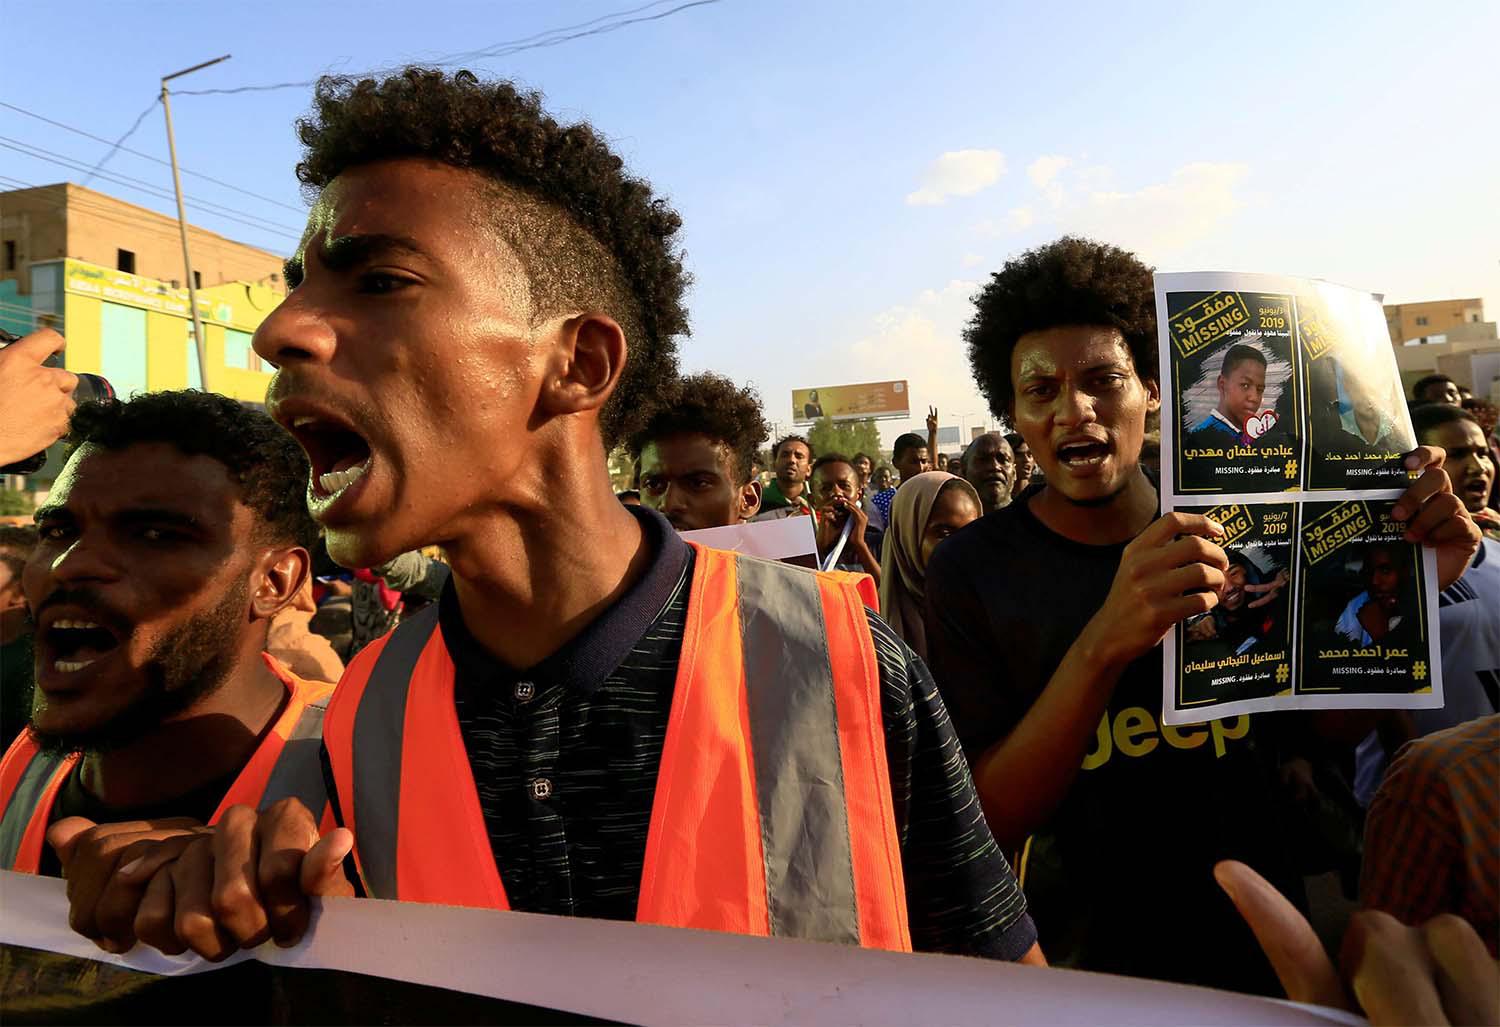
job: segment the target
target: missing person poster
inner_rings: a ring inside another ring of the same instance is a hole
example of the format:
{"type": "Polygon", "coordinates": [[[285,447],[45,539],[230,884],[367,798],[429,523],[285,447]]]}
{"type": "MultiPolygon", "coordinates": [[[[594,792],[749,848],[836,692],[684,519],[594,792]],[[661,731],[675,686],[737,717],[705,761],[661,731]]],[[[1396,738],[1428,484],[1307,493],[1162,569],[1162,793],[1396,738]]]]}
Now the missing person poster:
{"type": "Polygon", "coordinates": [[[1402,539],[1402,526],[1389,517],[1394,502],[1413,478],[1401,461],[1416,445],[1382,311],[1372,295],[1322,282],[1229,272],[1156,275],[1161,390],[1162,507],[1203,513],[1226,527],[1227,581],[1215,609],[1178,625],[1165,640],[1163,721],[1176,725],[1268,710],[1306,708],[1431,708],[1443,705],[1435,625],[1436,579],[1432,554],[1402,539]]]}
{"type": "Polygon", "coordinates": [[[1211,292],[1178,292],[1167,295],[1170,378],[1164,377],[1173,420],[1183,442],[1174,451],[1173,471],[1179,491],[1185,494],[1274,493],[1298,488],[1298,459],[1302,449],[1299,381],[1292,337],[1295,329],[1292,296],[1223,290],[1211,292]]]}

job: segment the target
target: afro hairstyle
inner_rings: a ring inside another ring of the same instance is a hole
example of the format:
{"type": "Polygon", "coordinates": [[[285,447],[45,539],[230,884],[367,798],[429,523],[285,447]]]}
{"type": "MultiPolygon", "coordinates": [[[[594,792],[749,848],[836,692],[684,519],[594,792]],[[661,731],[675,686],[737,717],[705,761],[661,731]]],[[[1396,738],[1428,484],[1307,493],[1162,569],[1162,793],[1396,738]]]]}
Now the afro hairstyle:
{"type": "Polygon", "coordinates": [[[643,451],[651,442],[674,434],[699,433],[727,447],[732,455],[732,467],[736,486],[750,480],[752,463],[769,430],[763,416],[760,397],[752,386],[739,387],[726,377],[711,373],[702,373],[681,378],[664,390],[663,402],[645,425],[631,436],[628,446],[632,458],[638,462],[643,451]]]}
{"type": "Polygon", "coordinates": [[[1015,399],[1010,362],[1019,339],[1027,334],[1065,326],[1101,326],[1119,330],[1141,379],[1156,379],[1156,318],[1152,270],[1133,254],[1112,245],[1075,236],[1068,236],[1024,253],[1007,263],[974,295],[975,312],[964,333],[975,381],[997,418],[1009,418],[1015,399]]]}
{"type": "Polygon", "coordinates": [[[217,394],[183,390],[141,394],[127,401],[111,400],[81,404],[72,414],[68,439],[70,454],[86,444],[114,451],[145,443],[168,443],[187,456],[205,455],[221,463],[241,488],[241,498],[261,523],[261,538],[279,544],[293,544],[312,550],[319,532],[305,505],[309,471],[308,459],[295,439],[266,414],[217,394]]]}
{"type": "Polygon", "coordinates": [[[676,376],[676,338],[689,332],[683,297],[689,281],[675,237],[682,223],[678,214],[653,193],[648,183],[627,173],[622,161],[588,123],[561,125],[543,110],[541,96],[506,81],[484,82],[466,70],[450,75],[435,69],[409,67],[382,80],[324,76],[316,85],[312,111],[295,124],[304,152],[296,174],[308,191],[319,191],[348,168],[388,159],[421,158],[480,173],[495,183],[495,226],[521,262],[528,278],[534,325],[558,315],[593,309],[606,312],[621,325],[630,347],[625,369],[599,420],[606,450],[638,429],[656,408],[657,385],[676,376]]]}

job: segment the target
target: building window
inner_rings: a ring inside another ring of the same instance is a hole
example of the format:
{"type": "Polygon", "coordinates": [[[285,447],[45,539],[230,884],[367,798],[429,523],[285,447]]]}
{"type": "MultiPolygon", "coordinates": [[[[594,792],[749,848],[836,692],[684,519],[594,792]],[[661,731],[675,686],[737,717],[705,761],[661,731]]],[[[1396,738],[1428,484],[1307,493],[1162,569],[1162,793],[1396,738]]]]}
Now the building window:
{"type": "Polygon", "coordinates": [[[117,270],[131,274],[135,273],[135,252],[124,249],[117,249],[117,270]]]}
{"type": "Polygon", "coordinates": [[[16,270],[17,255],[16,250],[16,242],[13,240],[4,240],[4,270],[8,271],[12,271],[16,270]]]}
{"type": "Polygon", "coordinates": [[[200,290],[203,286],[200,271],[195,270],[191,273],[193,274],[194,288],[200,290]]]}
{"type": "Polygon", "coordinates": [[[1471,323],[1476,323],[1480,322],[1480,315],[1476,313],[1470,314],[1470,319],[1471,323]]]}
{"type": "Polygon", "coordinates": [[[1418,326],[1428,326],[1428,318],[1424,316],[1417,316],[1414,323],[1418,326]]]}

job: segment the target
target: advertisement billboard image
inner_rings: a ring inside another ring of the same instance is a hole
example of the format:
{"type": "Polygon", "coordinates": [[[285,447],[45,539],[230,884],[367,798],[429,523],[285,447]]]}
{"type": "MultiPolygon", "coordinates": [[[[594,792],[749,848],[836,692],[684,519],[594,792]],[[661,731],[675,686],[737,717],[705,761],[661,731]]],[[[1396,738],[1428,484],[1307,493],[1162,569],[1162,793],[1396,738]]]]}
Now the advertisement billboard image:
{"type": "Polygon", "coordinates": [[[792,390],[793,423],[807,424],[826,416],[836,420],[871,418],[909,417],[909,408],[907,382],[900,380],[883,382],[845,385],[792,390]]]}

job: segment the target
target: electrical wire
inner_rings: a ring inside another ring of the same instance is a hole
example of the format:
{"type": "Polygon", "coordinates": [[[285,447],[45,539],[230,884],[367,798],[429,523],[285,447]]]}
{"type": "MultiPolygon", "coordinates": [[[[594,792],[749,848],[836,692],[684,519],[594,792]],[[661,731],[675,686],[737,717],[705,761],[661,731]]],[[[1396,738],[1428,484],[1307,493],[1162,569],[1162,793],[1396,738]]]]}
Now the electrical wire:
{"type": "MultiPolygon", "coordinates": [[[[577,39],[611,33],[631,25],[661,20],[688,9],[716,4],[723,0],[690,0],[664,11],[600,25],[597,23],[657,7],[670,0],[656,0],[644,6],[617,12],[574,25],[539,33],[517,40],[499,43],[481,50],[449,55],[435,61],[417,62],[426,67],[445,67],[481,59],[507,56],[524,51],[551,47],[577,39]]],[[[173,90],[173,96],[229,95],[245,93],[275,91],[292,88],[304,88],[316,85],[319,79],[234,87],[193,90],[173,90]]]]}
{"type": "MultiPolygon", "coordinates": [[[[144,212],[139,214],[94,202],[85,198],[74,196],[65,201],[42,195],[28,198],[29,202],[38,202],[63,210],[73,207],[87,212],[91,218],[102,220],[135,231],[146,230],[160,235],[175,238],[179,236],[179,229],[175,220],[166,215],[153,212],[149,215],[144,212]]],[[[266,252],[275,257],[276,251],[254,246],[213,232],[193,224],[194,229],[232,244],[266,252]]],[[[4,175],[0,175],[0,184],[19,189],[35,189],[43,187],[4,175]]]]}
{"type": "Polygon", "coordinates": [[[105,154],[90,170],[81,184],[85,186],[95,177],[109,160],[138,129],[148,114],[153,110],[159,99],[153,99],[152,103],[139,114],[132,125],[110,148],[105,154]]]}
{"type": "MultiPolygon", "coordinates": [[[[306,209],[274,199],[179,165],[179,169],[182,174],[197,178],[302,215],[306,215],[306,209]]],[[[0,108],[4,108],[94,141],[109,144],[109,140],[1,100],[0,108]]],[[[117,142],[113,145],[122,152],[147,160],[169,168],[170,162],[146,153],[121,145],[117,142]]],[[[129,132],[122,139],[128,138],[129,132]]]]}
{"type": "MultiPolygon", "coordinates": [[[[299,240],[302,232],[294,227],[269,221],[256,215],[186,195],[184,200],[190,200],[194,205],[207,213],[271,233],[299,240]]],[[[87,165],[73,158],[0,135],[0,146],[36,159],[77,171],[87,169],[87,165]]],[[[175,195],[145,181],[113,172],[95,171],[97,175],[107,181],[167,200],[175,200],[175,195]]]]}

